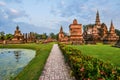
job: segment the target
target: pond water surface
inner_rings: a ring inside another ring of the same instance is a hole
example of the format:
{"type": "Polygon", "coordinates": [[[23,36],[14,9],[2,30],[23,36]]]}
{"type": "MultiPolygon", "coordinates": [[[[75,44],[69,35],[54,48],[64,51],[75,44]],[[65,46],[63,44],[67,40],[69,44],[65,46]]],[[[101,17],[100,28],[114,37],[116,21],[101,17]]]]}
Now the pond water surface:
{"type": "Polygon", "coordinates": [[[35,51],[34,50],[22,49],[0,49],[0,80],[9,80],[9,79],[14,77],[28,64],[35,56],[35,51]]]}

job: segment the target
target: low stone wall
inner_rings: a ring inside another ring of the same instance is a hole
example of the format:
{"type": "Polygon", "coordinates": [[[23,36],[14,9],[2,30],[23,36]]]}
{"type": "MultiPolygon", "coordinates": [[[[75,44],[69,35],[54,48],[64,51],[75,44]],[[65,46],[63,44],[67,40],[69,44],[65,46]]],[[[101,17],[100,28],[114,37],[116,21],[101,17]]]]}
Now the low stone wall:
{"type": "Polygon", "coordinates": [[[118,41],[115,45],[115,47],[119,47],[120,49],[120,41],[118,41]]]}
{"type": "Polygon", "coordinates": [[[22,40],[17,41],[19,40],[6,40],[2,41],[1,39],[0,44],[16,44],[29,43],[34,43],[36,41],[28,41],[26,42],[22,40]]]}
{"type": "Polygon", "coordinates": [[[117,41],[103,41],[103,44],[114,44],[112,45],[116,44],[117,41]]]}
{"type": "Polygon", "coordinates": [[[16,41],[10,40],[12,41],[6,41],[7,44],[21,44],[25,42],[21,41],[16,41]]]}
{"type": "Polygon", "coordinates": [[[94,41],[85,41],[85,44],[96,44],[96,42],[94,41]]]}
{"type": "Polygon", "coordinates": [[[0,40],[0,44],[3,44],[3,42],[4,41],[0,40]]]}
{"type": "Polygon", "coordinates": [[[27,40],[27,43],[34,43],[36,41],[27,40]]]}

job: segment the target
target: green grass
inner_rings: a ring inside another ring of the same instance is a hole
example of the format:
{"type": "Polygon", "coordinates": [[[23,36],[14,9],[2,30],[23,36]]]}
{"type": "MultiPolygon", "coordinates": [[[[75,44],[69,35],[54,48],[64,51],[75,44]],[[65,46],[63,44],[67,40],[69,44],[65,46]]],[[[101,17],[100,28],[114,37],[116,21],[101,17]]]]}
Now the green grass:
{"type": "Polygon", "coordinates": [[[36,54],[35,58],[33,58],[25,68],[12,80],[38,80],[40,75],[41,75],[42,70],[43,70],[45,63],[48,57],[51,50],[52,46],[54,43],[44,44],[36,44],[32,43],[34,44],[12,44],[4,45],[0,45],[0,48],[18,48],[31,49],[36,50],[36,54]]]}
{"type": "Polygon", "coordinates": [[[83,54],[92,56],[103,60],[107,62],[109,62],[115,65],[120,67],[120,48],[113,47],[110,45],[96,44],[98,45],[76,45],[78,46],[74,45],[68,45],[70,46],[78,49],[81,50],[81,51],[83,54]]]}

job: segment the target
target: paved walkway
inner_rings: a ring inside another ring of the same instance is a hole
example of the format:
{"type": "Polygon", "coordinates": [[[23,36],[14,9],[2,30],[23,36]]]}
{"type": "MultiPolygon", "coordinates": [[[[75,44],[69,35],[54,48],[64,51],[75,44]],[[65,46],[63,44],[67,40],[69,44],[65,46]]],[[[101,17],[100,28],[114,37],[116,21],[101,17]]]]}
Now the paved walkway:
{"type": "Polygon", "coordinates": [[[48,58],[45,66],[41,76],[40,76],[39,80],[76,80],[72,77],[70,77],[70,72],[69,74],[70,70],[69,71],[68,67],[65,63],[64,61],[64,57],[61,52],[58,46],[58,44],[54,44],[50,54],[48,58]]]}

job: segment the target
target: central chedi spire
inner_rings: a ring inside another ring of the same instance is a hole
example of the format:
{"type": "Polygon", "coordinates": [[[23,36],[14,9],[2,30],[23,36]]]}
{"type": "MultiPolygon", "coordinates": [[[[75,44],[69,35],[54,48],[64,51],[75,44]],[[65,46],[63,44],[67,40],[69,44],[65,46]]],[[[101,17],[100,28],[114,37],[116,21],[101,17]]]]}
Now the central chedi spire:
{"type": "Polygon", "coordinates": [[[97,11],[96,15],[96,19],[95,24],[98,28],[101,26],[99,14],[99,11],[97,11]]]}
{"type": "Polygon", "coordinates": [[[61,25],[60,32],[61,33],[63,33],[63,29],[61,25]]]}

